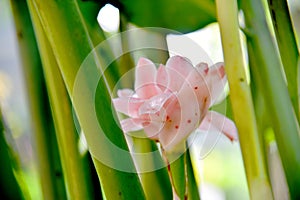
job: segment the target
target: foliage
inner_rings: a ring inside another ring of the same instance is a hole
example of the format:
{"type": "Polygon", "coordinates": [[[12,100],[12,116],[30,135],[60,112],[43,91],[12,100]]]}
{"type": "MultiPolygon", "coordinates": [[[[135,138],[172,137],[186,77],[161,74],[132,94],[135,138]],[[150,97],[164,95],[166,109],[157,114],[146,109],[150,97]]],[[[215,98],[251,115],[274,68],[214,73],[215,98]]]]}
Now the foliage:
{"type": "MultiPolygon", "coordinates": [[[[38,172],[44,199],[176,199],[200,199],[201,180],[195,152],[186,149],[196,133],[191,134],[188,142],[177,142],[187,151],[170,151],[152,139],[147,131],[131,132],[121,128],[123,115],[117,113],[112,105],[117,92],[116,88],[132,88],[134,83],[131,71],[140,56],[147,57],[157,63],[165,63],[171,50],[166,44],[166,35],[170,33],[179,35],[201,29],[213,22],[219,23],[224,55],[225,68],[229,85],[229,96],[219,105],[225,105],[230,102],[230,112],[223,113],[234,121],[239,134],[239,140],[249,192],[251,199],[276,199],[280,193],[293,199],[300,199],[300,144],[298,84],[299,52],[296,42],[296,35],[286,0],[242,0],[238,8],[238,0],[204,0],[163,0],[139,0],[85,1],[77,0],[55,1],[32,0],[22,1],[10,0],[13,14],[29,104],[32,130],[37,154],[38,172]],[[98,12],[107,2],[115,5],[120,11],[120,30],[117,34],[107,33],[100,28],[96,19],[98,12]],[[281,163],[273,163],[270,151],[272,144],[277,144],[281,163]],[[287,182],[288,192],[274,186],[279,181],[287,182]],[[280,168],[282,163],[283,169],[283,179],[271,172],[280,168]],[[246,37],[246,49],[242,49],[240,29],[246,37]],[[239,12],[243,13],[245,25],[241,28],[239,22],[239,12]],[[85,154],[78,146],[86,146],[90,154],[85,154]],[[250,69],[250,84],[247,78],[247,69],[250,69]],[[158,27],[164,31],[159,31],[146,27],[158,27]],[[244,57],[243,51],[247,51],[248,58],[244,57]],[[124,75],[132,78],[123,80],[124,75]],[[92,160],[92,166],[88,161],[90,156],[92,160]],[[77,131],[84,135],[79,138],[77,131]],[[134,25],[141,29],[131,29],[134,25]],[[269,21],[272,26],[265,26],[269,21]]],[[[3,170],[5,177],[1,179],[1,191],[16,191],[8,194],[10,199],[29,199],[26,188],[4,134],[9,132],[0,118],[0,155],[5,164],[3,170]]],[[[197,104],[190,99],[182,97],[188,106],[197,104]]],[[[143,73],[144,78],[156,75],[156,69],[154,74],[143,73]]],[[[183,72],[189,67],[196,71],[189,62],[183,72]]],[[[221,109],[218,105],[211,109],[221,109]]],[[[206,120],[202,117],[199,124],[206,120]]],[[[131,109],[138,113],[139,109],[131,109]]]]}

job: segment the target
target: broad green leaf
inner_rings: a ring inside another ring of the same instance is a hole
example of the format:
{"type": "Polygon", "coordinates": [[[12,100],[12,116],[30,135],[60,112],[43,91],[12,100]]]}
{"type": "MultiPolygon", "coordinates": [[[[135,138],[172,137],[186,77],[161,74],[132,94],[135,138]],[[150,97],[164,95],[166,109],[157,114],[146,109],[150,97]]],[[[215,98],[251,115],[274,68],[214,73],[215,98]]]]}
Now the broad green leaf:
{"type": "MultiPolygon", "coordinates": [[[[49,95],[51,107],[56,133],[59,148],[66,186],[68,193],[68,198],[73,199],[91,199],[93,196],[91,184],[91,179],[87,165],[84,161],[86,161],[82,155],[81,157],[78,147],[78,135],[75,128],[72,112],[71,104],[58,66],[49,43],[42,28],[40,23],[35,23],[35,33],[38,40],[39,50],[41,55],[47,88],[49,95]]],[[[32,12],[32,18],[39,19],[35,12],[32,12]]]]}
{"type": "Polygon", "coordinates": [[[212,22],[216,21],[215,5],[214,0],[184,0],[186,1],[178,0],[120,0],[117,5],[120,9],[127,17],[129,21],[139,26],[144,27],[161,27],[176,30],[182,32],[190,32],[199,29],[212,22]]]}
{"type": "MultiPolygon", "coordinates": [[[[94,27],[96,19],[88,19],[87,15],[83,14],[82,9],[89,9],[92,13],[96,4],[88,4],[92,7],[83,7],[82,4],[91,2],[71,1],[54,1],[28,0],[31,12],[37,12],[58,63],[61,72],[80,124],[86,137],[87,141],[101,184],[105,198],[110,199],[144,199],[144,194],[134,167],[133,162],[128,152],[128,148],[123,133],[114,119],[115,113],[111,103],[111,99],[106,79],[101,78],[101,65],[105,60],[107,53],[104,48],[101,52],[92,52],[96,45],[105,39],[101,35],[91,31],[90,27],[94,27]],[[123,171],[119,170],[118,165],[126,165],[131,171],[123,171]],[[126,157],[121,157],[116,149],[126,153],[126,157]],[[84,60],[92,51],[90,59],[84,60]]],[[[97,31],[101,31],[99,27],[97,31]]]]}

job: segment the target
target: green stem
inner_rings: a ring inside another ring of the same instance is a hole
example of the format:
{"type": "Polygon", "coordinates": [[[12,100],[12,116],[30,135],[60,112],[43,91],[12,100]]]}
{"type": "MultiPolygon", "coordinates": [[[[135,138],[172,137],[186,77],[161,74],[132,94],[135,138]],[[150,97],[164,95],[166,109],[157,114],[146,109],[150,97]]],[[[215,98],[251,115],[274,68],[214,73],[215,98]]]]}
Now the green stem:
{"type": "MultiPolygon", "coordinates": [[[[114,120],[115,112],[111,106],[111,99],[106,79],[102,76],[100,80],[99,59],[107,55],[106,51],[94,52],[86,62],[91,62],[89,66],[80,67],[84,60],[95,47],[100,42],[105,39],[98,34],[100,30],[94,32],[96,23],[96,18],[92,18],[88,19],[86,14],[91,9],[95,10],[95,4],[89,4],[91,7],[80,6],[77,1],[54,1],[28,0],[31,12],[37,12],[42,25],[52,48],[62,74],[67,89],[70,96],[81,126],[86,137],[87,141],[101,184],[105,198],[110,199],[144,199],[144,194],[136,173],[129,173],[136,172],[132,159],[129,155],[122,157],[116,149],[122,152],[128,152],[128,148],[123,133],[114,120]],[[118,169],[119,165],[125,165],[131,172],[123,172],[118,169]],[[114,166],[107,165],[108,162],[114,166]]],[[[86,2],[79,2],[83,4],[86,2]]]]}
{"type": "Polygon", "coordinates": [[[39,174],[42,187],[43,195],[45,199],[65,199],[66,195],[60,162],[55,135],[53,128],[52,115],[51,117],[47,93],[45,87],[44,76],[43,78],[41,63],[33,30],[26,2],[22,1],[10,1],[13,9],[15,23],[20,50],[21,58],[23,66],[29,101],[30,111],[32,122],[32,127],[35,139],[39,174]]]}
{"type": "MultiPolygon", "coordinates": [[[[71,106],[67,92],[62,78],[56,61],[49,43],[42,28],[40,23],[35,23],[35,32],[38,39],[38,43],[42,60],[47,87],[49,94],[51,107],[55,125],[58,143],[65,180],[68,193],[68,198],[73,199],[91,199],[93,195],[91,188],[90,177],[88,177],[87,168],[86,163],[83,162],[83,157],[80,155],[78,147],[78,136],[74,124],[71,106]]],[[[30,15],[38,22],[38,17],[34,11],[30,15]]]]}
{"type": "MultiPolygon", "coordinates": [[[[129,136],[128,140],[131,141],[132,145],[131,151],[135,153],[138,156],[133,156],[136,166],[139,172],[139,176],[147,199],[172,199],[172,188],[166,167],[161,168],[164,166],[164,162],[159,153],[158,147],[155,142],[147,138],[141,138],[133,136],[129,136]],[[144,170],[149,169],[151,170],[144,170]]],[[[133,88],[133,80],[134,80],[132,71],[129,71],[134,67],[134,63],[131,56],[130,51],[128,38],[128,34],[123,34],[122,31],[128,31],[128,23],[125,16],[121,15],[120,24],[120,31],[121,37],[122,51],[128,53],[124,53],[120,58],[119,67],[119,73],[121,78],[126,72],[130,72],[130,77],[126,77],[126,80],[121,79],[121,88],[133,88]]],[[[141,135],[146,134],[142,131],[137,134],[141,135]]],[[[122,118],[121,114],[118,118],[122,118]]]]}
{"type": "Polygon", "coordinates": [[[195,176],[194,170],[193,167],[191,155],[191,151],[188,149],[186,153],[186,158],[187,172],[187,176],[188,184],[187,182],[188,195],[188,199],[193,200],[200,200],[199,189],[199,188],[196,181],[195,176]]]}
{"type": "Polygon", "coordinates": [[[141,173],[139,174],[141,179],[142,185],[147,199],[163,199],[167,200],[168,199],[172,199],[172,188],[166,167],[160,168],[164,165],[163,160],[160,156],[158,149],[154,141],[151,141],[147,138],[137,138],[133,137],[132,140],[133,147],[132,145],[133,151],[138,154],[134,158],[137,168],[141,173]],[[149,169],[151,170],[144,170],[149,169]]]}
{"type": "Polygon", "coordinates": [[[271,14],[274,28],[279,49],[282,63],[284,68],[287,81],[288,89],[291,100],[299,123],[300,123],[300,117],[298,97],[298,84],[297,80],[298,70],[298,64],[299,54],[298,50],[295,36],[292,23],[290,16],[288,7],[287,0],[268,0],[269,6],[269,10],[271,14]]]}
{"type": "Polygon", "coordinates": [[[174,190],[174,191],[179,199],[182,200],[186,199],[188,191],[187,190],[187,179],[186,160],[186,152],[182,153],[180,156],[175,159],[171,158],[174,157],[167,152],[166,153],[166,159],[168,163],[169,167],[169,173],[174,190]]]}
{"type": "Polygon", "coordinates": [[[251,94],[250,88],[246,81],[245,64],[243,57],[238,22],[238,9],[236,0],[222,1],[224,0],[217,0],[217,11],[220,28],[225,60],[226,71],[228,78],[230,90],[230,97],[232,104],[233,114],[239,134],[239,139],[243,156],[244,164],[246,172],[247,180],[251,198],[256,199],[262,196],[266,199],[272,199],[272,195],[266,172],[266,167],[264,163],[263,153],[260,145],[254,109],[251,94]]]}
{"type": "Polygon", "coordinates": [[[293,199],[300,199],[300,192],[298,188],[300,184],[300,145],[299,132],[300,132],[297,120],[281,70],[281,64],[279,59],[269,30],[266,24],[266,19],[261,0],[246,0],[242,2],[242,7],[244,11],[247,29],[248,48],[251,48],[255,54],[255,59],[259,66],[253,65],[251,70],[256,72],[254,74],[263,83],[262,86],[264,100],[266,103],[266,108],[270,118],[271,124],[275,133],[276,140],[284,168],[292,200],[293,199]]]}

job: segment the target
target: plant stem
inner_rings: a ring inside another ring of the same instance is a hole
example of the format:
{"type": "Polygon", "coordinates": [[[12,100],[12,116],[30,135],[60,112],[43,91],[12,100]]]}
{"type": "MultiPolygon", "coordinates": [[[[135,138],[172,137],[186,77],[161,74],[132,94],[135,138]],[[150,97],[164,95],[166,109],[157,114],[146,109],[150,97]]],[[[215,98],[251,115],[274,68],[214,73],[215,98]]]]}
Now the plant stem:
{"type": "Polygon", "coordinates": [[[187,176],[188,184],[187,182],[188,195],[188,199],[193,200],[200,200],[199,189],[199,188],[196,182],[194,171],[192,163],[191,152],[189,148],[186,152],[186,158],[187,172],[187,176]]]}
{"type": "Polygon", "coordinates": [[[245,18],[247,29],[248,48],[251,48],[255,54],[255,58],[254,58],[259,65],[253,65],[251,69],[260,81],[262,84],[263,95],[266,105],[267,113],[269,114],[272,127],[275,133],[276,140],[282,161],[289,187],[290,193],[292,199],[300,199],[300,192],[298,188],[300,184],[300,149],[299,126],[289,95],[281,70],[281,64],[279,59],[269,30],[266,24],[266,19],[261,0],[246,0],[242,2],[242,7],[244,11],[245,18]]]}
{"type": "Polygon", "coordinates": [[[225,60],[225,67],[228,78],[230,90],[230,97],[232,104],[233,114],[236,125],[238,129],[241,147],[250,195],[254,199],[264,196],[265,199],[272,199],[272,195],[269,182],[266,173],[266,167],[264,163],[263,153],[260,144],[255,115],[250,88],[246,81],[245,64],[243,57],[238,22],[238,9],[236,0],[222,1],[224,0],[216,0],[217,8],[218,20],[220,27],[222,43],[225,60]]]}
{"type": "Polygon", "coordinates": [[[269,10],[271,14],[274,28],[279,49],[281,57],[281,59],[284,69],[287,81],[288,89],[291,100],[299,123],[300,123],[300,117],[298,95],[298,83],[297,79],[298,71],[298,64],[299,54],[298,50],[295,36],[292,23],[290,16],[288,7],[287,0],[268,0],[269,6],[269,10]]]}
{"type": "Polygon", "coordinates": [[[159,155],[157,146],[156,146],[155,142],[147,138],[132,138],[133,150],[136,155],[134,158],[138,171],[140,171],[140,176],[141,180],[145,193],[147,199],[163,199],[167,200],[168,199],[172,199],[172,188],[166,167],[162,168],[160,167],[164,165],[163,160],[159,155]],[[152,167],[152,171],[145,171],[145,169],[148,169],[152,167]],[[148,156],[142,156],[146,154],[148,156]]]}

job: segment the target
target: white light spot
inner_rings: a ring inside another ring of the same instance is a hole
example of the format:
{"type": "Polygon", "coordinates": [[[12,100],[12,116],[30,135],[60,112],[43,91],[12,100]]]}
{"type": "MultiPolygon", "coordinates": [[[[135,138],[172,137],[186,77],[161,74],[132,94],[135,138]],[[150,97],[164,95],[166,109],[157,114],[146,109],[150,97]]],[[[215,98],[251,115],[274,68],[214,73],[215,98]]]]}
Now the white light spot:
{"type": "Polygon", "coordinates": [[[98,17],[97,15],[97,20],[103,30],[107,32],[114,32],[118,31],[119,25],[120,16],[119,15],[119,9],[115,7],[110,4],[106,4],[99,12],[98,17]]]}

